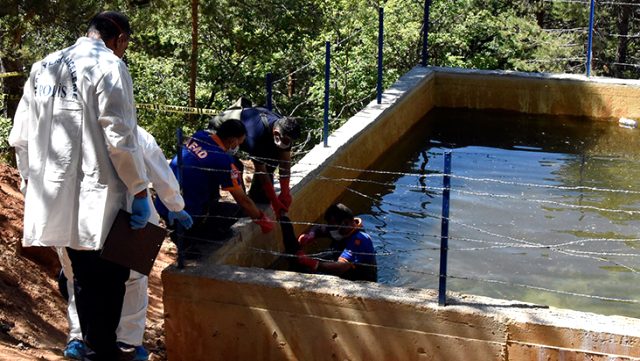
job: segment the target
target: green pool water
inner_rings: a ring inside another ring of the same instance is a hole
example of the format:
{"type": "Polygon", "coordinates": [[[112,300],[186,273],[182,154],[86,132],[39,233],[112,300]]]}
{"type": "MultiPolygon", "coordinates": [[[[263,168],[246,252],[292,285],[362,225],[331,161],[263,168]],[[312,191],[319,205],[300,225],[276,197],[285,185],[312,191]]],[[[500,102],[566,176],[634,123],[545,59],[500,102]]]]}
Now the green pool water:
{"type": "Polygon", "coordinates": [[[378,256],[380,282],[403,287],[437,288],[440,250],[443,154],[449,150],[452,155],[452,168],[447,289],[452,291],[525,301],[584,311],[640,317],[640,130],[622,128],[615,122],[488,112],[472,112],[436,108],[414,129],[354,183],[345,185],[346,189],[340,200],[352,208],[364,221],[365,227],[374,240],[378,256]]]}

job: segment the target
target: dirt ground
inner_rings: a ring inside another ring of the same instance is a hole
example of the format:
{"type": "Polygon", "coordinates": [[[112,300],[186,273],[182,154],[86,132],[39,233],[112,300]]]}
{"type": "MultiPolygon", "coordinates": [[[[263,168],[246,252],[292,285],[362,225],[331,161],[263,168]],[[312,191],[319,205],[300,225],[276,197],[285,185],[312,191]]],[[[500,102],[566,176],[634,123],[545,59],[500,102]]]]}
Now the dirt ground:
{"type": "MultiPolygon", "coordinates": [[[[60,269],[56,257],[52,250],[39,247],[23,248],[19,246],[22,233],[23,205],[23,197],[19,190],[19,176],[17,170],[0,163],[0,360],[63,360],[62,351],[66,342],[66,334],[68,330],[66,318],[66,303],[58,291],[56,276],[60,269]]],[[[167,238],[162,248],[149,278],[149,304],[144,344],[151,353],[150,361],[166,360],[164,341],[161,271],[175,259],[176,248],[167,238]]]]}

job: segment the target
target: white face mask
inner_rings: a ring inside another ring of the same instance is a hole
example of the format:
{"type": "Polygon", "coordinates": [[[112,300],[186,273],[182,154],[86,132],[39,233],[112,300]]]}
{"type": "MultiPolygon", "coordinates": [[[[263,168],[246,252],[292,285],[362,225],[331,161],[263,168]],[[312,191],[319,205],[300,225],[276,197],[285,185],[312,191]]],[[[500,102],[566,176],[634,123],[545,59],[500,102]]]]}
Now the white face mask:
{"type": "Polygon", "coordinates": [[[239,148],[239,145],[233,148],[231,148],[226,151],[227,153],[228,154],[233,156],[234,155],[238,152],[239,148]]]}
{"type": "Polygon", "coordinates": [[[291,144],[289,143],[286,144],[282,142],[282,138],[279,136],[275,136],[274,138],[274,142],[277,147],[281,149],[286,149],[290,148],[291,144]]]}
{"type": "Polygon", "coordinates": [[[329,233],[332,239],[333,238],[335,240],[341,240],[345,237],[341,234],[340,234],[339,230],[331,230],[329,233]]]}

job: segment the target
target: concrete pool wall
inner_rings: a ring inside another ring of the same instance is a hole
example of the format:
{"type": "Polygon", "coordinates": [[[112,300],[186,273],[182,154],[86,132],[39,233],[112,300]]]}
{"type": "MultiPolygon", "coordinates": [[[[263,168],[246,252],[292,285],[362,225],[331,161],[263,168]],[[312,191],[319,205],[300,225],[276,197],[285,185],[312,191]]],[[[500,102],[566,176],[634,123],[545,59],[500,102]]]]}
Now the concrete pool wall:
{"type": "MultiPolygon", "coordinates": [[[[251,222],[241,222],[235,226],[236,235],[205,259],[182,270],[171,267],[163,272],[166,341],[168,360],[233,360],[256,359],[281,360],[468,360],[640,360],[640,319],[602,316],[517,302],[454,294],[449,295],[451,306],[437,307],[437,296],[433,291],[396,288],[377,284],[350,282],[333,277],[247,267],[267,267],[275,261],[283,247],[278,231],[264,237],[251,222]]],[[[618,117],[640,118],[640,82],[605,79],[588,79],[581,76],[536,74],[416,67],[384,93],[382,104],[371,103],[330,136],[326,148],[320,143],[292,168],[292,192],[295,200],[289,214],[299,233],[308,223],[318,220],[328,205],[334,202],[353,178],[382,156],[430,110],[436,107],[486,109],[561,116],[582,116],[600,120],[617,121],[618,117]]]]}

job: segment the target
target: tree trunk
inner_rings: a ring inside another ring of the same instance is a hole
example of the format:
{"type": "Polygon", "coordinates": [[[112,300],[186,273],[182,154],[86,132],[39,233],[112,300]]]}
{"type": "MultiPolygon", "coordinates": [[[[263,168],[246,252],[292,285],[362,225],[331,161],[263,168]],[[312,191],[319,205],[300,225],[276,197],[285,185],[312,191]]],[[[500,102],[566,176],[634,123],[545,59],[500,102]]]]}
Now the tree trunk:
{"type": "MultiPolygon", "coordinates": [[[[5,33],[8,39],[11,39],[9,43],[9,48],[4,51],[5,56],[0,59],[0,72],[5,73],[19,72],[22,75],[0,78],[0,94],[5,94],[0,96],[5,96],[5,105],[4,109],[0,109],[5,117],[13,119],[18,104],[23,92],[23,87],[28,73],[23,73],[25,69],[23,65],[24,61],[18,56],[21,46],[23,31],[23,26],[18,26],[5,33]]],[[[17,2],[10,9],[3,9],[13,16],[17,16],[21,11],[17,2]]],[[[25,16],[25,21],[30,21],[32,17],[28,12],[25,16]]]]}
{"type": "MultiPolygon", "coordinates": [[[[627,54],[629,38],[627,36],[629,32],[629,23],[631,12],[631,6],[625,5],[617,5],[617,24],[619,36],[618,41],[616,61],[618,63],[627,63],[627,54]]],[[[613,68],[616,69],[614,73],[616,77],[623,77],[623,72],[624,66],[618,65],[613,68]]]]}
{"type": "Polygon", "coordinates": [[[546,13],[545,12],[545,7],[544,0],[528,0],[528,4],[529,4],[528,8],[532,11],[535,16],[537,25],[541,28],[545,28],[545,24],[544,22],[546,13]]]}
{"type": "Polygon", "coordinates": [[[295,93],[296,81],[296,74],[292,73],[296,70],[292,69],[289,69],[289,73],[287,85],[288,91],[288,98],[292,98],[295,93]]]}
{"type": "MultiPolygon", "coordinates": [[[[196,82],[197,76],[198,54],[198,0],[191,0],[192,26],[192,42],[191,55],[190,78],[189,103],[191,107],[196,107],[196,82]]],[[[196,118],[192,115],[190,115],[188,120],[192,121],[196,118]]]]}

